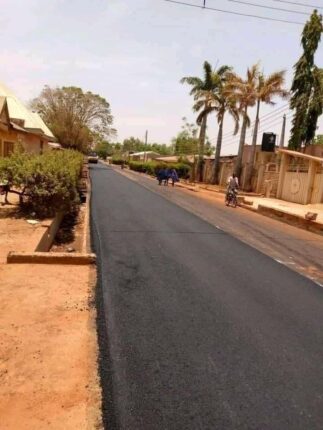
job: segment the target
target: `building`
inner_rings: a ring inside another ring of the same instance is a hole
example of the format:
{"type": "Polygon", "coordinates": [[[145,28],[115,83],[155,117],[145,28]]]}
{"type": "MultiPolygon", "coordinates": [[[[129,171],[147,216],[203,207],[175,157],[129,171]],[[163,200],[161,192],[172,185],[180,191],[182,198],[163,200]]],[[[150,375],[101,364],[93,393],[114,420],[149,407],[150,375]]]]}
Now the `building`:
{"type": "Polygon", "coordinates": [[[45,149],[50,149],[56,140],[50,129],[46,125],[38,114],[28,109],[10,90],[0,83],[0,157],[4,157],[10,155],[16,145],[21,145],[26,151],[34,153],[42,153],[45,149]]]}

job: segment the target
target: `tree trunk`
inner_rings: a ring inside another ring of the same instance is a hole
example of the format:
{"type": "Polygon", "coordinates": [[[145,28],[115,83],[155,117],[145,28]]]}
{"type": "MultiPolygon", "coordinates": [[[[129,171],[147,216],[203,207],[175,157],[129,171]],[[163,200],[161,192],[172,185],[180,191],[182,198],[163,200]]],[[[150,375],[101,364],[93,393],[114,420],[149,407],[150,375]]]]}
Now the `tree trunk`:
{"type": "Polygon", "coordinates": [[[202,120],[199,137],[199,152],[198,167],[198,171],[197,178],[198,176],[198,181],[202,182],[203,180],[203,175],[204,155],[204,147],[206,132],[207,120],[207,116],[205,115],[202,120]]]}
{"type": "Polygon", "coordinates": [[[259,118],[260,104],[260,100],[258,100],[257,103],[257,110],[255,124],[253,134],[252,144],[251,151],[247,173],[246,180],[246,189],[247,191],[251,191],[252,186],[251,181],[255,159],[256,151],[257,138],[259,125],[259,118]]]}
{"type": "Polygon", "coordinates": [[[245,141],[247,125],[247,109],[246,107],[243,113],[243,122],[241,130],[238,153],[235,165],[234,171],[240,182],[240,178],[242,169],[242,160],[243,152],[245,141]]]}
{"type": "Polygon", "coordinates": [[[219,127],[217,139],[216,150],[215,152],[214,169],[212,184],[218,184],[219,182],[220,161],[220,156],[222,143],[223,127],[224,119],[224,115],[223,115],[220,122],[219,127]]]}

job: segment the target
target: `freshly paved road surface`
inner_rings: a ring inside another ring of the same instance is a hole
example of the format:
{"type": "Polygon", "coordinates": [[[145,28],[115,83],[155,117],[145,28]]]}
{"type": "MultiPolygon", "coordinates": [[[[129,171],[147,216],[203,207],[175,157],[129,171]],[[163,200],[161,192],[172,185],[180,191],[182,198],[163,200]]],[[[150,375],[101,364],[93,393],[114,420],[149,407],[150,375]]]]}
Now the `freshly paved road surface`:
{"type": "Polygon", "coordinates": [[[106,326],[100,323],[101,339],[101,365],[104,387],[104,406],[110,429],[149,430],[244,429],[271,430],[323,429],[323,291],[319,286],[164,198],[106,167],[99,165],[91,169],[93,189],[92,202],[92,224],[95,248],[99,258],[99,284],[102,294],[106,326]]]}

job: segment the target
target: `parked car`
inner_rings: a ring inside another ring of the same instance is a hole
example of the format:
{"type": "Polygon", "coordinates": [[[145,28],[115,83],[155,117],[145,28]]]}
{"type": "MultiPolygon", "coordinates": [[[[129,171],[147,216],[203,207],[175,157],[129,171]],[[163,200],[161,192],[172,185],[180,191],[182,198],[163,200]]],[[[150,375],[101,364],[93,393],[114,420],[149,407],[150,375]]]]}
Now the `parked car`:
{"type": "Polygon", "coordinates": [[[99,158],[97,154],[93,152],[94,153],[90,153],[88,156],[88,162],[91,163],[98,163],[99,158]]]}

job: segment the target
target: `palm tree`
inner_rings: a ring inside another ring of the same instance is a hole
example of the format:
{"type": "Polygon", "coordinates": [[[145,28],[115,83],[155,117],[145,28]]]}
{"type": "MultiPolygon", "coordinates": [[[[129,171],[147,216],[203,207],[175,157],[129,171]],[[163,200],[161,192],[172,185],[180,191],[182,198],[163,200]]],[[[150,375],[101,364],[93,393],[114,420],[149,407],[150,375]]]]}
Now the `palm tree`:
{"type": "MultiPolygon", "coordinates": [[[[195,103],[193,107],[193,111],[197,112],[203,108],[205,111],[210,105],[210,101],[214,90],[217,84],[217,75],[213,72],[212,67],[206,60],[203,65],[204,73],[203,79],[196,77],[183,77],[180,82],[189,84],[192,88],[191,87],[190,95],[194,96],[195,103]]],[[[200,122],[199,147],[198,178],[201,182],[203,179],[203,170],[204,148],[205,139],[206,135],[207,121],[208,114],[205,114],[200,122]]]]}
{"type": "Polygon", "coordinates": [[[247,172],[246,181],[246,186],[249,191],[251,188],[251,180],[253,167],[255,159],[256,151],[257,137],[259,125],[259,117],[260,107],[261,103],[272,105],[276,104],[271,100],[275,97],[287,98],[289,93],[289,92],[282,88],[285,82],[285,71],[281,70],[273,73],[266,77],[263,73],[259,73],[256,91],[257,91],[256,100],[256,112],[255,127],[254,125],[252,144],[250,159],[250,167],[247,172]]]}
{"type": "Polygon", "coordinates": [[[215,72],[218,76],[217,80],[218,84],[213,93],[208,107],[201,112],[197,120],[199,124],[202,120],[203,116],[211,113],[212,112],[216,112],[217,121],[219,125],[216,148],[215,154],[214,169],[212,181],[216,185],[219,180],[220,160],[220,156],[222,144],[223,129],[225,113],[228,112],[233,118],[235,122],[235,127],[234,134],[238,133],[239,125],[239,113],[237,107],[236,100],[234,96],[228,92],[226,87],[228,75],[232,70],[232,68],[228,66],[223,66],[215,72]]]}
{"type": "Polygon", "coordinates": [[[239,148],[234,170],[237,176],[240,177],[242,168],[242,158],[247,128],[250,126],[250,119],[248,115],[248,108],[254,106],[257,100],[257,91],[259,72],[259,65],[257,63],[247,70],[247,75],[245,80],[236,74],[231,72],[228,77],[228,82],[226,86],[226,94],[236,99],[239,106],[239,111],[243,121],[242,124],[239,142],[239,148]]]}

